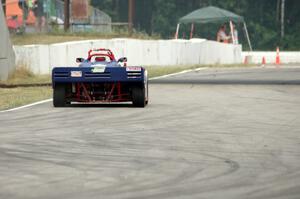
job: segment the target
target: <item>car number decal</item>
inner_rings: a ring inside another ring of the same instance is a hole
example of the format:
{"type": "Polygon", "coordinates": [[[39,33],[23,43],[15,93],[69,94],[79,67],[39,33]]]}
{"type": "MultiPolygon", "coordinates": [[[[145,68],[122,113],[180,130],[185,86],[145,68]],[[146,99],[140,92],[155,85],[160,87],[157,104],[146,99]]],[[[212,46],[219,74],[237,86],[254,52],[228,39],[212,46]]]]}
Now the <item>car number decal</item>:
{"type": "Polygon", "coordinates": [[[95,73],[104,73],[106,67],[104,66],[95,66],[93,70],[92,68],[92,72],[95,73]]]}
{"type": "Polygon", "coordinates": [[[143,69],[140,67],[126,67],[126,71],[140,71],[143,69]]]}
{"type": "Polygon", "coordinates": [[[71,71],[71,77],[82,77],[82,71],[71,71]]]}

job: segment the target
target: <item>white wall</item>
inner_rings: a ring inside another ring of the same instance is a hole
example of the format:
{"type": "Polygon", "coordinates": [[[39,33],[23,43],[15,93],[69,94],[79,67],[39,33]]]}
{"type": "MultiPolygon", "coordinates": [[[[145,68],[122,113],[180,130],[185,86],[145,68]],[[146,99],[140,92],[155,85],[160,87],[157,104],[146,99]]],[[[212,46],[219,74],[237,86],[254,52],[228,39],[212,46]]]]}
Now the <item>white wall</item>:
{"type": "MultiPolygon", "coordinates": [[[[269,64],[275,64],[276,58],[276,51],[272,52],[268,51],[265,52],[261,51],[258,51],[254,52],[243,52],[242,55],[242,59],[245,60],[245,56],[249,56],[251,57],[249,61],[250,61],[250,65],[251,63],[256,64],[261,64],[262,62],[263,57],[265,57],[266,63],[269,64]]],[[[281,63],[285,64],[289,64],[300,63],[300,52],[291,52],[283,51],[285,52],[280,52],[279,55],[281,63]]]]}
{"type": "Polygon", "coordinates": [[[183,40],[147,40],[125,39],[113,39],[109,40],[96,40],[69,42],[65,43],[46,45],[38,45],[14,46],[16,57],[16,61],[17,65],[24,65],[30,68],[35,74],[49,74],[53,67],[64,66],[76,66],[75,59],[78,57],[82,57],[86,58],[88,50],[92,48],[108,48],[113,51],[117,59],[124,56],[128,57],[128,65],[147,66],[155,65],[156,66],[176,65],[197,64],[234,64],[242,62],[241,47],[240,45],[236,45],[224,44],[213,41],[209,41],[201,39],[183,40]]]}

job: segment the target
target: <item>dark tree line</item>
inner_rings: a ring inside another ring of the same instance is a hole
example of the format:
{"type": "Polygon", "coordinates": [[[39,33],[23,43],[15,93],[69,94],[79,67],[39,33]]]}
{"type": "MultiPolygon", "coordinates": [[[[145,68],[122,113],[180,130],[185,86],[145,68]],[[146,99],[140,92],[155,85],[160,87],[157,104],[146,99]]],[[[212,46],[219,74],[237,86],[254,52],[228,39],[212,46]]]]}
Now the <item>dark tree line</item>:
{"type": "MultiPolygon", "coordinates": [[[[135,12],[134,27],[136,31],[144,32],[150,35],[158,34],[163,38],[173,38],[177,23],[179,18],[199,8],[211,5],[226,9],[244,17],[248,25],[249,33],[255,50],[273,50],[279,45],[282,49],[291,50],[300,50],[300,0],[285,0],[285,4],[284,11],[285,11],[284,20],[285,32],[284,37],[281,37],[281,4],[283,0],[198,0],[135,0],[135,12]]],[[[102,10],[111,16],[114,22],[126,22],[128,19],[128,0],[91,0],[92,5],[102,10]]],[[[211,39],[215,39],[215,34],[221,24],[196,24],[195,29],[195,35],[201,37],[211,39]]],[[[188,25],[184,25],[180,34],[181,37],[188,37],[190,28],[188,25]]],[[[243,37],[241,26],[238,26],[240,31],[241,40],[244,45],[247,41],[243,37]]]]}

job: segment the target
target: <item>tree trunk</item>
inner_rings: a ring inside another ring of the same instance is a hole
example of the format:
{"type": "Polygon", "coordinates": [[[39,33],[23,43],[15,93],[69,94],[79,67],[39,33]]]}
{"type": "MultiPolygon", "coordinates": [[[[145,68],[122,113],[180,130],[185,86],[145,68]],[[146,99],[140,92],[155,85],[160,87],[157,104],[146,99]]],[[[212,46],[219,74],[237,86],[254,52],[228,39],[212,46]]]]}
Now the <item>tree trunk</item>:
{"type": "Polygon", "coordinates": [[[285,29],[284,30],[285,26],[284,28],[285,23],[284,25],[285,11],[285,0],[282,0],[281,5],[281,38],[283,38],[284,37],[285,29]]]}
{"type": "Polygon", "coordinates": [[[66,33],[69,29],[70,25],[70,0],[65,0],[64,3],[64,16],[65,14],[64,19],[64,29],[66,33]]]}
{"type": "Polygon", "coordinates": [[[281,0],[277,0],[276,14],[276,22],[278,23],[280,20],[280,8],[281,0]]]}
{"type": "Polygon", "coordinates": [[[129,34],[131,35],[133,32],[134,14],[135,16],[135,0],[128,0],[128,24],[129,34]]]}

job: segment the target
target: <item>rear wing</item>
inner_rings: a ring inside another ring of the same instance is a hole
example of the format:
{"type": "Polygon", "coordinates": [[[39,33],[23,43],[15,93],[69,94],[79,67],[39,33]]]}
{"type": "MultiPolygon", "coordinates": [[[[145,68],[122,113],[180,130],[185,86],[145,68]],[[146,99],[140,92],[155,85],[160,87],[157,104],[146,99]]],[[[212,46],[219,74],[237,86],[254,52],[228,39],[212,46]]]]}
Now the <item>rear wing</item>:
{"type": "Polygon", "coordinates": [[[96,56],[108,56],[111,60],[112,61],[116,61],[115,57],[111,50],[103,48],[98,48],[100,49],[93,49],[89,50],[88,55],[88,61],[89,59],[90,61],[91,57],[96,56]]]}

